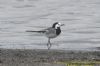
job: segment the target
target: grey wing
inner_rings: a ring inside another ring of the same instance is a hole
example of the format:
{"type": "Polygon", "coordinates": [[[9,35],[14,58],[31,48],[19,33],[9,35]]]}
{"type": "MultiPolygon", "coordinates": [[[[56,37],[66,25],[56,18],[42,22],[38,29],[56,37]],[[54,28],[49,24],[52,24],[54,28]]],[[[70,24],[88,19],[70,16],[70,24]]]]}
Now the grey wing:
{"type": "Polygon", "coordinates": [[[52,34],[56,33],[56,32],[54,28],[51,27],[45,30],[47,32],[45,33],[52,34]]]}
{"type": "Polygon", "coordinates": [[[51,28],[45,29],[46,32],[45,33],[47,37],[51,38],[55,38],[57,35],[56,34],[56,30],[54,28],[50,27],[51,28]]]}

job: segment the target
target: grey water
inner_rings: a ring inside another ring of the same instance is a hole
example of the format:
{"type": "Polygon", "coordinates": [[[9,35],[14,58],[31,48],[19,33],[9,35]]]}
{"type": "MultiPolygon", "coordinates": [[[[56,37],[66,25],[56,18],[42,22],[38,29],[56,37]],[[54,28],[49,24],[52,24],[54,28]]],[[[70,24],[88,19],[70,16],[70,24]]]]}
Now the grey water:
{"type": "Polygon", "coordinates": [[[0,48],[15,49],[47,49],[47,45],[46,47],[47,42],[47,38],[41,34],[31,33],[26,32],[26,30],[41,30],[51,26],[54,22],[60,22],[65,24],[65,26],[61,27],[62,31],[61,35],[60,36],[56,38],[51,40],[52,44],[51,50],[52,49],[71,50],[88,50],[92,51],[99,50],[100,44],[100,0],[0,0],[0,48]]]}

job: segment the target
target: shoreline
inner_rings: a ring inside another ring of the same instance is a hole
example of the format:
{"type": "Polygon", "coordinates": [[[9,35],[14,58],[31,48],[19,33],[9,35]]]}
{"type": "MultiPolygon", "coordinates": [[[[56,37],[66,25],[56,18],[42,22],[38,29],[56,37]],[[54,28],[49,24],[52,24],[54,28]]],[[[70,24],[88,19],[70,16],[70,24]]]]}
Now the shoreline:
{"type": "Polygon", "coordinates": [[[36,64],[41,63],[48,63],[63,62],[70,62],[74,61],[72,62],[77,61],[81,61],[79,62],[84,61],[91,61],[96,62],[100,61],[100,51],[82,51],[84,52],[80,51],[76,51],[72,50],[74,51],[70,50],[72,51],[68,50],[52,50],[38,49],[0,49],[0,64],[11,64],[16,63],[20,64],[24,63],[27,64],[31,64],[38,63],[36,64]]]}

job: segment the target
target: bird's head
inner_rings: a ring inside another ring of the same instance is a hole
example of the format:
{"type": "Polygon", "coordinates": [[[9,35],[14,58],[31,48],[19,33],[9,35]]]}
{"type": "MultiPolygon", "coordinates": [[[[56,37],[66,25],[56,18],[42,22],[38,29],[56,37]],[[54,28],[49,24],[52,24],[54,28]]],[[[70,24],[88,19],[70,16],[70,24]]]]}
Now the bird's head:
{"type": "Polygon", "coordinates": [[[59,22],[55,22],[52,27],[52,28],[56,28],[55,29],[62,27],[60,26],[64,26],[64,24],[62,24],[59,22]]]}

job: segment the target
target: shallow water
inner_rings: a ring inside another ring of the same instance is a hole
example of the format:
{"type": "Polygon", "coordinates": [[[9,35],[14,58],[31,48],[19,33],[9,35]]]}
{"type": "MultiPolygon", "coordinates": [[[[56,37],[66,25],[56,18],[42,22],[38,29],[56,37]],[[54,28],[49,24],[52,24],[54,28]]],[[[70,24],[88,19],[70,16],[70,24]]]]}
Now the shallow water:
{"type": "Polygon", "coordinates": [[[59,0],[0,0],[0,48],[10,48],[17,49],[21,48],[28,49],[47,49],[46,42],[47,44],[47,38],[39,34],[33,33],[28,33],[24,31],[29,30],[39,30],[44,29],[51,26],[53,23],[58,21],[62,23],[67,24],[63,27],[62,28],[62,34],[58,37],[52,40],[52,45],[51,49],[55,49],[74,50],[98,50],[95,48],[100,47],[100,9],[100,0],[63,0],[65,1],[59,0]]]}

